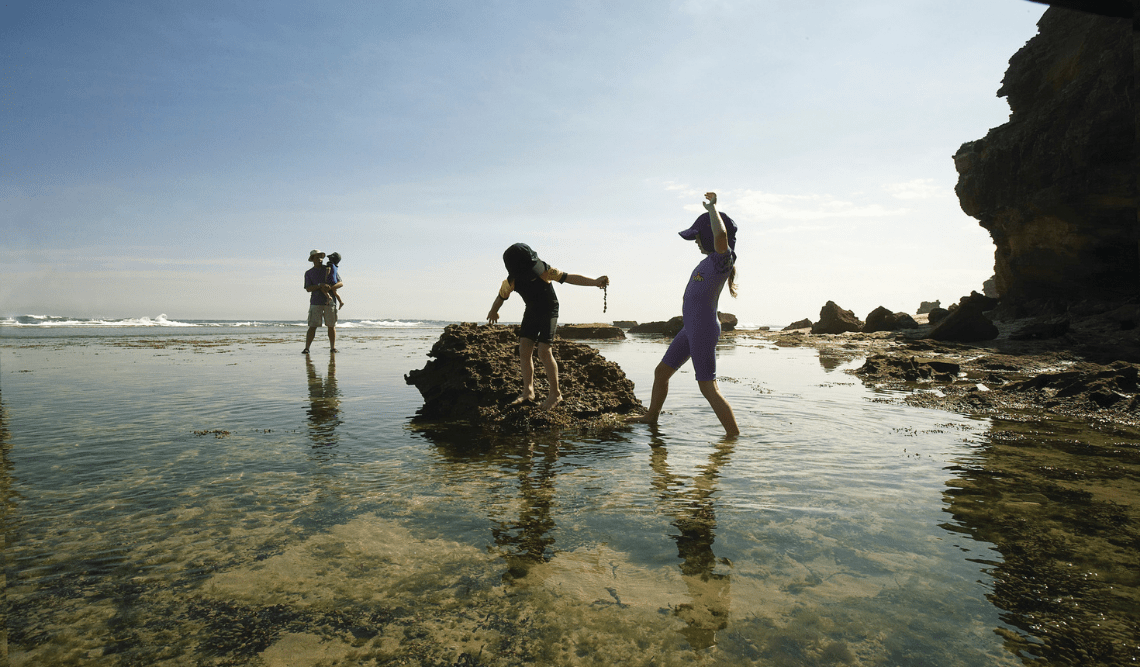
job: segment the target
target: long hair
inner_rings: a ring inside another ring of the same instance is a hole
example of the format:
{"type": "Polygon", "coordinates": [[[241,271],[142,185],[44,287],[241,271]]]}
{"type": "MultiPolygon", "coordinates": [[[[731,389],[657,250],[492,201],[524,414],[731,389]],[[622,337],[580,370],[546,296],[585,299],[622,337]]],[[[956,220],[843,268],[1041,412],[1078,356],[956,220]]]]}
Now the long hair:
{"type": "Polygon", "coordinates": [[[735,283],[736,272],[736,268],[737,267],[733,266],[730,271],[728,282],[729,291],[732,298],[737,298],[738,294],[737,287],[735,283]]]}

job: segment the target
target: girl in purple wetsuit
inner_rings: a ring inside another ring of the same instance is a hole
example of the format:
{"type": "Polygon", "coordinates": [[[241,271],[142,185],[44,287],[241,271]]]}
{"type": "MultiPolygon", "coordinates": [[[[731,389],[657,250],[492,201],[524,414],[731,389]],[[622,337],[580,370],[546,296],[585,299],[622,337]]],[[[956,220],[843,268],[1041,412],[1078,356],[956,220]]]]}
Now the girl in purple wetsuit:
{"type": "Polygon", "coordinates": [[[656,423],[668,393],[669,379],[691,357],[699,389],[710,404],[728,435],[738,435],[739,431],[732,408],[721,393],[716,382],[716,362],[715,347],[721,331],[717,314],[719,298],[726,281],[732,296],[737,296],[734,280],[736,254],[734,250],[737,226],[729,217],[716,211],[716,195],[710,191],[704,196],[709,200],[703,204],[708,212],[698,217],[691,227],[679,233],[685,240],[695,240],[705,257],[692,272],[684,294],[683,311],[684,327],[676,336],[656,369],[649,410],[647,414],[631,418],[633,422],[656,423]]]}

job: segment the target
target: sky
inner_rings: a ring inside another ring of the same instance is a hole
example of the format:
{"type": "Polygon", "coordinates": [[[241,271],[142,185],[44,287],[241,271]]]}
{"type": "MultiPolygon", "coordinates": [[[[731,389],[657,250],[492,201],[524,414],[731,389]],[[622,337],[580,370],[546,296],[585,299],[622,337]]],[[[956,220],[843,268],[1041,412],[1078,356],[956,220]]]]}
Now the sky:
{"type": "MultiPolygon", "coordinates": [[[[677,235],[700,213],[703,192],[716,191],[719,209],[738,222],[738,299],[722,296],[720,308],[747,323],[777,325],[817,316],[828,299],[862,317],[878,306],[913,313],[924,299],[954,302],[993,275],[993,246],[987,233],[958,207],[953,153],[1008,120],[1009,106],[995,94],[1011,56],[1033,35],[1045,6],[1021,0],[684,0],[527,2],[504,0],[348,2],[93,2],[5,2],[0,11],[0,315],[260,320],[305,318],[308,299],[302,284],[310,249],[342,253],[344,319],[483,320],[505,275],[501,252],[515,241],[529,243],[549,265],[589,277],[610,276],[606,313],[598,288],[558,285],[562,323],[667,319],[680,313],[683,290],[700,251],[677,235]]],[[[522,302],[513,298],[500,311],[504,322],[522,319],[522,302]]]]}

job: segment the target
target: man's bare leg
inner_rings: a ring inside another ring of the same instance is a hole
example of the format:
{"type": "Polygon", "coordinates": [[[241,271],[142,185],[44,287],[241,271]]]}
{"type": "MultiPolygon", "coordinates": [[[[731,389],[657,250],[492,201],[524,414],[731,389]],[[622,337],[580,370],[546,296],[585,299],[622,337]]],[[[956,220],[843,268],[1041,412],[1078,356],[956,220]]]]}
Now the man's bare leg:
{"type": "Polygon", "coordinates": [[[641,423],[656,424],[668,393],[670,379],[677,369],[671,367],[662,362],[655,368],[654,381],[651,396],[651,402],[649,410],[646,414],[629,417],[626,421],[632,423],[641,423]]]}
{"type": "Polygon", "coordinates": [[[535,400],[535,396],[533,376],[534,376],[533,359],[533,355],[535,344],[534,340],[524,337],[520,337],[519,342],[519,350],[522,378],[522,390],[518,398],[508,405],[512,406],[535,400]]]}
{"type": "Polygon", "coordinates": [[[697,382],[701,392],[708,401],[725,430],[727,435],[734,436],[740,433],[732,408],[720,391],[716,380],[697,382]]]}
{"type": "Polygon", "coordinates": [[[302,353],[308,353],[310,349],[312,343],[315,337],[316,327],[308,327],[306,334],[306,340],[305,347],[302,353]]]}
{"type": "Polygon", "coordinates": [[[336,334],[335,333],[335,328],[330,326],[328,329],[328,334],[330,346],[330,349],[332,352],[336,352],[335,343],[336,334]]]}
{"type": "Polygon", "coordinates": [[[539,343],[537,347],[538,349],[538,355],[544,366],[549,387],[548,395],[541,407],[541,410],[546,411],[553,409],[563,399],[560,390],[557,363],[552,354],[551,345],[548,343],[539,343]]]}

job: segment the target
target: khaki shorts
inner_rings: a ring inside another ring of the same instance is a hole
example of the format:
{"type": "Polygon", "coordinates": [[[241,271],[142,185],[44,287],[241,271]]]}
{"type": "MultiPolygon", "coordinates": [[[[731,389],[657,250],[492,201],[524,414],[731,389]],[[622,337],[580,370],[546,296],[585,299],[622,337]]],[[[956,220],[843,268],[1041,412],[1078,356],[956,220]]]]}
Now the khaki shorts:
{"type": "Polygon", "coordinates": [[[334,327],[337,321],[337,308],[333,305],[310,305],[308,317],[308,327],[313,328],[323,326],[334,327]]]}

